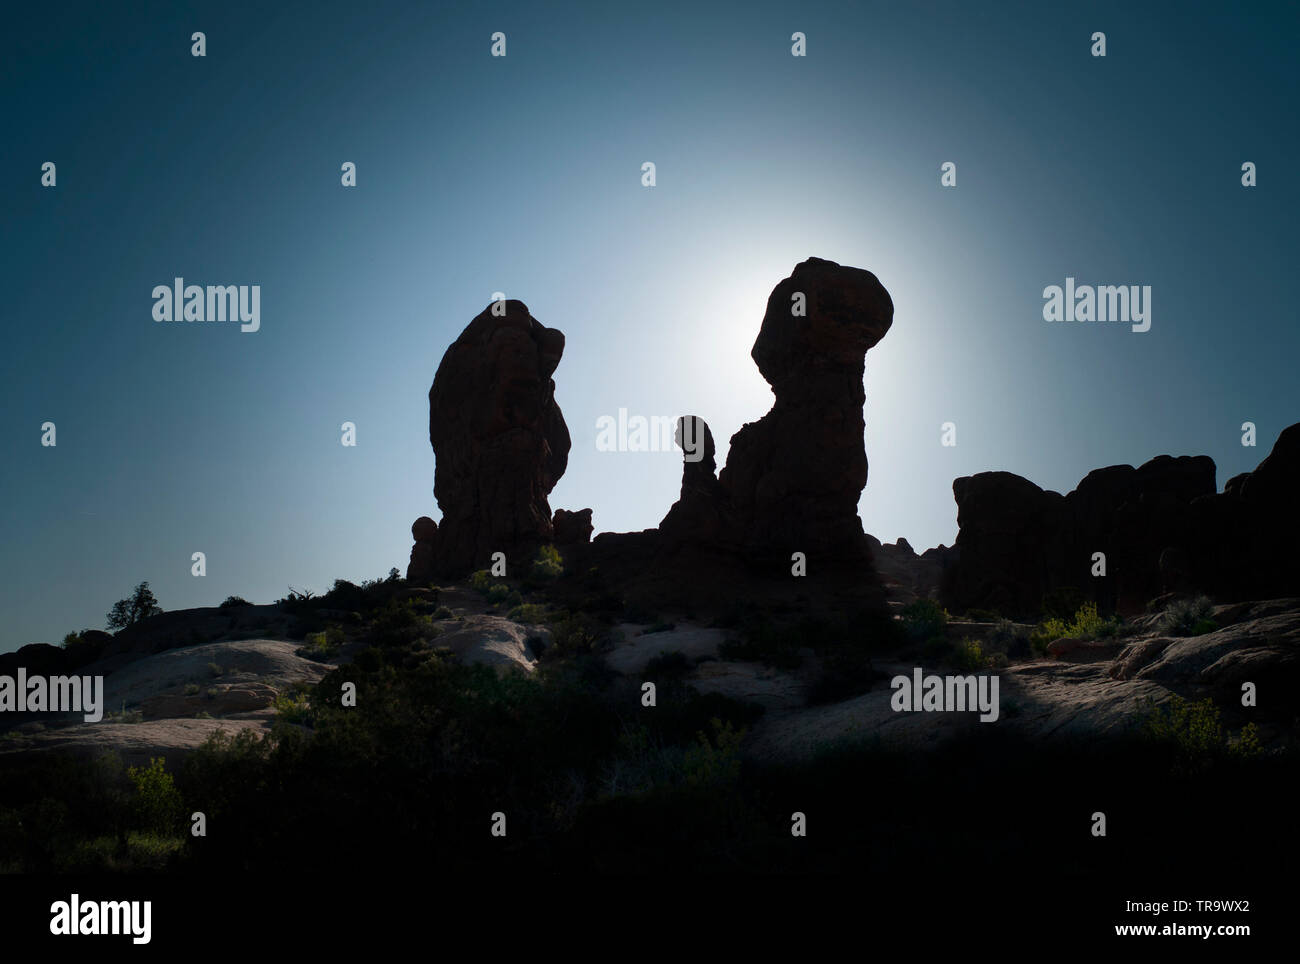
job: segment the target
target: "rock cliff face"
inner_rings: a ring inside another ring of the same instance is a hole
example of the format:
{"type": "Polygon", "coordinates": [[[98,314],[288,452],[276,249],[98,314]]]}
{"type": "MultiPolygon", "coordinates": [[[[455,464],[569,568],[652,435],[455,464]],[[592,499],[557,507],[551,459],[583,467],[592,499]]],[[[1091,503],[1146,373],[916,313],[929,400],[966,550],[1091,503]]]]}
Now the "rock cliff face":
{"type": "Polygon", "coordinates": [[[421,583],[435,576],[459,576],[489,565],[493,552],[504,551],[508,559],[530,554],[537,545],[553,539],[552,516],[547,497],[566,468],[571,439],[555,397],[552,376],[564,351],[564,334],[535,320],[523,302],[513,300],[491,306],[474,318],[443,356],[429,393],[429,434],[436,460],[434,493],[443,514],[439,525],[422,516],[412,528],[416,540],[407,577],[421,583]]]}
{"type": "Polygon", "coordinates": [[[1139,612],[1148,601],[1166,591],[1203,592],[1226,599],[1282,595],[1300,585],[1295,548],[1297,533],[1293,494],[1300,485],[1300,424],[1282,432],[1272,454],[1254,471],[1230,480],[1224,493],[1216,494],[1214,461],[1207,457],[1157,457],[1139,467],[1117,465],[1092,471],[1066,496],[1043,490],[1024,478],[1005,472],[988,472],[955,480],[952,487],[958,507],[959,536],[948,557],[940,591],[946,606],[958,612],[973,608],[992,609],[1007,615],[1037,615],[1046,593],[1071,589],[1107,609],[1139,612]],[[1093,553],[1105,553],[1106,576],[1093,576],[1093,553]]]}

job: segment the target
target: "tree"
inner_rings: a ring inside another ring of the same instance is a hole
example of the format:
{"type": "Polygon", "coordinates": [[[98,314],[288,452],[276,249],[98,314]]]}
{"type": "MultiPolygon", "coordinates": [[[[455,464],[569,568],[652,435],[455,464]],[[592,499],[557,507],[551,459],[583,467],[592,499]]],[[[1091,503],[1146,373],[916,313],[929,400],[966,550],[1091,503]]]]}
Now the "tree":
{"type": "Polygon", "coordinates": [[[146,580],[138,585],[131,596],[116,602],[107,617],[108,627],[113,630],[120,630],[133,625],[146,618],[163,612],[149,586],[146,580]]]}

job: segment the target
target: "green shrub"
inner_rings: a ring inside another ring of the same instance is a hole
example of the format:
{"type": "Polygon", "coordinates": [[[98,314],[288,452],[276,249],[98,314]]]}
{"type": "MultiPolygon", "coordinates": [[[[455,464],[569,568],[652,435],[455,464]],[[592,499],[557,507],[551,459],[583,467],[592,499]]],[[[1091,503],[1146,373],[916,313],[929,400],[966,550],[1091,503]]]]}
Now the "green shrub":
{"type": "Polygon", "coordinates": [[[511,593],[507,584],[499,583],[491,586],[486,594],[486,598],[489,603],[493,605],[501,604],[506,602],[511,593]]]}
{"type": "Polygon", "coordinates": [[[876,675],[871,659],[865,647],[846,644],[831,648],[822,655],[820,671],[810,685],[807,694],[807,701],[813,705],[837,702],[860,695],[870,689],[876,675]]]}
{"type": "Polygon", "coordinates": [[[1191,628],[1190,636],[1197,636],[1216,631],[1219,628],[1217,622],[1211,619],[1201,619],[1191,628]]]}
{"type": "MultiPolygon", "coordinates": [[[[1203,623],[1215,624],[1209,619],[1212,608],[1212,601],[1206,595],[1193,598],[1176,600],[1167,607],[1156,624],[1159,632],[1164,635],[1182,637],[1197,635],[1196,628],[1203,623]]],[[[1211,631],[1203,629],[1203,632],[1211,631]]]]}
{"type": "Polygon", "coordinates": [[[691,666],[689,659],[680,650],[670,652],[662,652],[647,663],[643,671],[645,676],[650,679],[673,678],[682,678],[690,672],[691,666]]]}
{"type": "Polygon", "coordinates": [[[563,573],[563,560],[557,549],[552,545],[544,545],[539,550],[532,564],[529,575],[532,581],[541,583],[553,581],[563,573]]]}
{"type": "Polygon", "coordinates": [[[953,649],[953,663],[956,668],[963,671],[972,671],[985,668],[988,664],[988,660],[983,651],[981,643],[977,640],[967,638],[960,641],[953,649]]]}
{"type": "Polygon", "coordinates": [[[288,723],[307,725],[311,724],[313,717],[308,694],[304,689],[293,689],[286,693],[277,695],[273,702],[278,719],[288,723]]]}
{"type": "Polygon", "coordinates": [[[950,618],[947,610],[931,599],[919,599],[902,609],[901,616],[904,629],[911,638],[917,640],[925,640],[943,633],[950,618]]]}
{"type": "Polygon", "coordinates": [[[200,694],[200,686],[196,683],[188,683],[184,688],[184,695],[189,696],[194,696],[200,694]]]}
{"type": "Polygon", "coordinates": [[[418,612],[414,600],[409,599],[402,601],[390,599],[378,612],[372,623],[370,633],[372,641],[380,647],[392,648],[410,645],[419,639],[431,640],[441,633],[439,628],[433,625],[433,619],[427,614],[418,612]]]}
{"type": "Polygon", "coordinates": [[[322,632],[307,634],[307,644],[300,652],[306,657],[314,659],[322,659],[336,656],[347,639],[341,627],[336,624],[331,624],[322,632]]]}
{"type": "Polygon", "coordinates": [[[1070,621],[1054,617],[1049,618],[1040,624],[1030,635],[1030,643],[1035,652],[1045,653],[1047,645],[1059,638],[1088,639],[1099,639],[1116,635],[1120,630],[1120,620],[1116,617],[1105,618],[1099,614],[1095,602],[1086,602],[1080,606],[1070,621]]]}
{"type": "Polygon", "coordinates": [[[220,677],[226,671],[220,665],[214,662],[209,662],[207,665],[207,670],[210,676],[215,677],[220,677]]]}
{"type": "Polygon", "coordinates": [[[1251,722],[1240,730],[1235,739],[1229,736],[1222,724],[1219,709],[1209,697],[1195,702],[1174,695],[1163,706],[1150,709],[1143,722],[1143,731],[1152,739],[1170,744],[1177,754],[1181,765],[1203,765],[1223,757],[1250,758],[1263,753],[1257,726],[1251,722]]]}
{"type": "Polygon", "coordinates": [[[220,603],[219,608],[226,609],[240,607],[251,606],[252,604],[242,597],[235,595],[231,595],[220,603]]]}
{"type": "Polygon", "coordinates": [[[791,670],[797,669],[803,662],[803,651],[806,641],[798,631],[788,626],[776,625],[766,618],[760,618],[751,622],[738,639],[728,639],[719,646],[719,654],[723,659],[761,662],[776,669],[791,670]]]}
{"type": "Polygon", "coordinates": [[[498,578],[491,575],[488,570],[479,570],[472,574],[469,581],[470,588],[482,594],[486,595],[491,588],[499,582],[498,578]]]}
{"type": "Polygon", "coordinates": [[[699,731],[695,745],[687,749],[683,765],[686,783],[692,787],[714,789],[733,785],[739,780],[741,769],[740,747],[745,734],[745,729],[736,729],[732,724],[715,718],[711,722],[712,737],[699,731]]]}
{"type": "Polygon", "coordinates": [[[454,616],[453,612],[446,606],[439,606],[431,615],[431,619],[436,620],[445,620],[452,619],[454,616]]]}
{"type": "Polygon", "coordinates": [[[529,602],[528,604],[518,605],[509,611],[508,618],[516,623],[535,624],[545,623],[547,616],[546,606],[529,602]]]}
{"type": "Polygon", "coordinates": [[[177,830],[183,809],[182,798],[175,785],[172,775],[166,772],[162,758],[152,758],[148,767],[129,767],[126,772],[136,791],[135,808],[142,825],[145,829],[164,834],[173,833],[177,830]]]}

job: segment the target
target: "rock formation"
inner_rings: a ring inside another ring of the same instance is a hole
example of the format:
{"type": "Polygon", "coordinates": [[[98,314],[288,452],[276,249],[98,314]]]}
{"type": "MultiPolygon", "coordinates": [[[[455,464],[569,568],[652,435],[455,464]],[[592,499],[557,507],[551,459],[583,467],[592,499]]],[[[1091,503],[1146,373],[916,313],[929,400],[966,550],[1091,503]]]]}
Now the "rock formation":
{"type": "Polygon", "coordinates": [[[892,324],[893,306],[890,296],[871,272],[810,257],[773,289],[751,356],[776,395],[772,410],[758,422],[746,424],[731,439],[727,462],[718,479],[735,514],[738,537],[745,552],[788,556],[795,550],[827,559],[866,563],[870,555],[856,508],[869,470],[864,447],[864,354],[884,336],[892,324]]]}
{"type": "Polygon", "coordinates": [[[1122,464],[1092,471],[1066,496],[1042,489],[1025,479],[1007,472],[987,472],[953,481],[960,531],[942,578],[941,599],[956,613],[972,608],[996,610],[1005,615],[1037,615],[1048,593],[1072,590],[1107,610],[1140,611],[1147,602],[1164,591],[1200,591],[1230,600],[1290,593],[1300,581],[1295,550],[1297,532],[1292,495],[1300,484],[1300,424],[1283,431],[1272,453],[1254,472],[1233,478],[1222,494],[1215,494],[1215,463],[1208,457],[1157,457],[1137,468],[1122,464]],[[1093,576],[1093,553],[1106,554],[1106,576],[1093,576]]]}
{"type": "Polygon", "coordinates": [[[429,393],[429,433],[436,460],[434,493],[443,514],[439,525],[424,516],[412,527],[416,541],[407,575],[415,583],[437,576],[456,577],[489,565],[493,552],[505,552],[508,558],[528,556],[538,545],[553,539],[552,516],[547,497],[566,468],[571,439],[555,397],[553,375],[564,349],[564,334],[533,319],[523,301],[512,300],[490,306],[474,318],[443,356],[429,393]]]}

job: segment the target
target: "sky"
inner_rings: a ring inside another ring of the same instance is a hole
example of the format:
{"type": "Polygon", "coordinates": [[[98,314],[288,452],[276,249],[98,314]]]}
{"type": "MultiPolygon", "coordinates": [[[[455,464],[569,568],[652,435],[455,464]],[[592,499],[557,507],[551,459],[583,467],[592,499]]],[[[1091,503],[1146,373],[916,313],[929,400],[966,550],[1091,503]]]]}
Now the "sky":
{"type": "Polygon", "coordinates": [[[1219,482],[1253,468],[1300,411],[1295,297],[1297,96],[1297,4],[990,3],[316,4],[153,3],[14,8],[0,42],[5,375],[0,385],[4,454],[0,652],[103,624],[113,602],[147,579],[165,610],[217,604],[230,594],[268,603],[289,591],[405,571],[416,516],[436,517],[426,395],[444,350],[499,291],[568,338],[555,386],[574,444],[551,508],[592,508],[597,532],[654,527],[679,495],[680,452],[598,452],[596,422],[603,415],[703,415],[717,440],[721,466],[731,434],[769,411],[773,396],[749,356],[771,289],[810,255],[874,271],[895,302],[894,327],[865,360],[867,483],[859,508],[867,532],[922,549],[956,538],[953,478],[996,468],[1066,493],[1091,469],[1169,454],[1210,454],[1219,482]],[[179,277],[198,285],[260,285],[260,327],[154,322],[152,290],[179,277]],[[1151,286],[1151,329],[1043,320],[1044,287],[1076,283],[1151,286]],[[1241,445],[1243,421],[1256,423],[1258,447],[1241,445]],[[342,186],[341,164],[356,164],[356,187],[342,186]],[[1242,186],[1242,163],[1256,164],[1257,186],[1242,186]],[[191,56],[193,32],[205,33],[206,57],[191,56]],[[343,421],[356,424],[356,446],[341,445],[343,421]],[[1091,56],[1095,31],[1106,33],[1106,57],[1091,56]],[[506,56],[490,56],[495,31],[506,34],[506,56]],[[806,57],[791,56],[794,32],[806,35],[806,57]],[[192,576],[193,552],[206,554],[206,576],[192,576]],[[956,164],[956,186],[941,185],[943,163],[956,164]],[[956,425],[955,446],[940,444],[944,422],[956,425]],[[55,162],[55,186],[41,185],[44,162],[55,162]],[[56,445],[42,445],[43,423],[56,424],[56,445]],[[655,186],[642,185],[644,162],[655,163],[655,186]]]}

